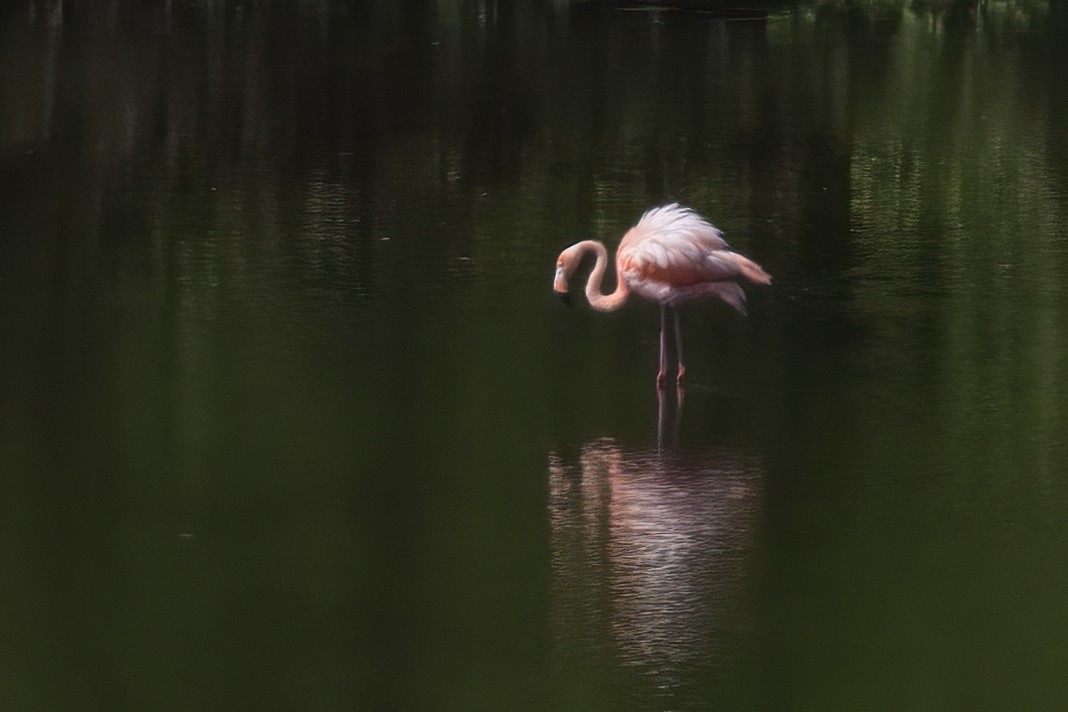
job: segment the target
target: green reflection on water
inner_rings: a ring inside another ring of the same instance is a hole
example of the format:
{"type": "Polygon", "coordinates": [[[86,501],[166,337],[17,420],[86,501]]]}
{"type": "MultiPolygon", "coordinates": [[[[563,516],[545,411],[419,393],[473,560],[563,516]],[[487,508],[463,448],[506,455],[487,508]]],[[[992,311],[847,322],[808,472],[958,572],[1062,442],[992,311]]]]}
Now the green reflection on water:
{"type": "Polygon", "coordinates": [[[461,3],[420,11],[384,3],[293,9],[171,5],[106,13],[62,3],[31,3],[0,21],[0,561],[0,706],[21,709],[212,708],[611,709],[1051,706],[1063,701],[1065,564],[1065,363],[1068,146],[1060,5],[808,7],[751,18],[461,3]],[[691,388],[669,452],[656,457],[656,308],[636,303],[611,316],[560,307],[550,295],[551,262],[561,247],[585,236],[614,241],[647,206],[671,198],[695,206],[777,278],[773,289],[753,292],[748,323],[717,304],[685,310],[691,388]],[[587,538],[553,520],[555,483],[601,482],[610,470],[616,499],[564,500],[564,509],[601,527],[587,538]],[[741,473],[741,510],[716,488],[741,473]],[[618,463],[598,469],[591,452],[618,463]]]}

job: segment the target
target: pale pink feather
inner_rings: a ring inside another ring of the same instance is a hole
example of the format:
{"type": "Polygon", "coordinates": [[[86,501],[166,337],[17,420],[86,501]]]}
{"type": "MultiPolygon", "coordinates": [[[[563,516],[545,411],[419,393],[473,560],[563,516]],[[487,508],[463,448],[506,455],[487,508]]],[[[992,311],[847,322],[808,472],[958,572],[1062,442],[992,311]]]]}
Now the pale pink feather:
{"type": "Polygon", "coordinates": [[[720,230],[691,209],[673,203],[648,210],[621,241],[616,257],[618,273],[633,291],[661,303],[676,304],[706,297],[717,297],[745,313],[745,295],[735,280],[749,281],[758,284],[770,284],[771,278],[759,265],[745,257],[731,251],[720,230]]]}

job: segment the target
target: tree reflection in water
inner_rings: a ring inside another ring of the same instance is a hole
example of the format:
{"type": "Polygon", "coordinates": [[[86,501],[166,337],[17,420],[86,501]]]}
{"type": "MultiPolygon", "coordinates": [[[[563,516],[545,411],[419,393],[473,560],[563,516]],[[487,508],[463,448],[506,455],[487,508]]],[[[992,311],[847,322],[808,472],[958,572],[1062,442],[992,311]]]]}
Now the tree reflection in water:
{"type": "Polygon", "coordinates": [[[742,655],[752,632],[745,597],[761,496],[761,467],[754,459],[722,452],[700,457],[628,449],[612,438],[601,438],[585,444],[576,458],[556,451],[550,455],[549,475],[554,599],[554,642],[564,665],[581,670],[590,666],[631,668],[653,683],[659,696],[682,697],[714,681],[729,656],[742,655]]]}

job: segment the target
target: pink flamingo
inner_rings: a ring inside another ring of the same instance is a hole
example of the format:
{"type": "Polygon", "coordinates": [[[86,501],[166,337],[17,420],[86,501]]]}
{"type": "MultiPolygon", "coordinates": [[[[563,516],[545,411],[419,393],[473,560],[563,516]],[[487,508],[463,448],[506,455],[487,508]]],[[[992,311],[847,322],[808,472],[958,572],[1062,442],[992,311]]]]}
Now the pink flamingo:
{"type": "Polygon", "coordinates": [[[596,254],[596,263],[587,281],[585,292],[590,305],[598,311],[612,311],[621,307],[632,292],[659,303],[661,315],[659,367],[656,386],[662,389],[667,367],[666,342],[666,310],[671,306],[674,318],[678,365],[677,382],[681,384],[685,372],[681,334],[676,306],[685,302],[714,297],[723,300],[744,315],[746,298],[739,281],[768,285],[772,278],[755,262],[730,250],[720,231],[693,210],[673,203],[649,209],[624,236],[616,252],[617,287],[612,294],[603,294],[601,286],[608,260],[607,250],[601,242],[593,240],[580,241],[565,249],[558,257],[553,288],[561,298],[568,302],[568,282],[586,253],[591,251],[596,254]]]}

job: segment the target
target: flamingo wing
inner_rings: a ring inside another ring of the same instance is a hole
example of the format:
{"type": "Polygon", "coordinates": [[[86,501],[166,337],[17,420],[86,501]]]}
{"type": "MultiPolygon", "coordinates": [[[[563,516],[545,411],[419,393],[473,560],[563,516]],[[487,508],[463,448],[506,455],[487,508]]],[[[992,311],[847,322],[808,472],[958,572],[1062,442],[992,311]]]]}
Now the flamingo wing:
{"type": "Polygon", "coordinates": [[[756,263],[730,250],[720,231],[691,210],[672,204],[648,211],[624,238],[617,253],[619,273],[632,289],[646,297],[665,303],[675,303],[710,296],[719,297],[744,313],[744,293],[734,280],[745,280],[761,284],[770,284],[770,276],[756,263]]]}
{"type": "Polygon", "coordinates": [[[672,203],[653,208],[644,213],[634,228],[639,233],[646,238],[658,235],[673,237],[703,246],[708,250],[726,250],[730,247],[723,237],[722,232],[690,208],[683,207],[676,203],[672,203]]]}
{"type": "Polygon", "coordinates": [[[629,283],[651,281],[682,287],[704,282],[742,279],[761,284],[770,284],[770,276],[754,262],[732,251],[719,230],[691,210],[672,204],[648,211],[634,228],[630,230],[621,243],[617,255],[619,270],[629,283]]]}

